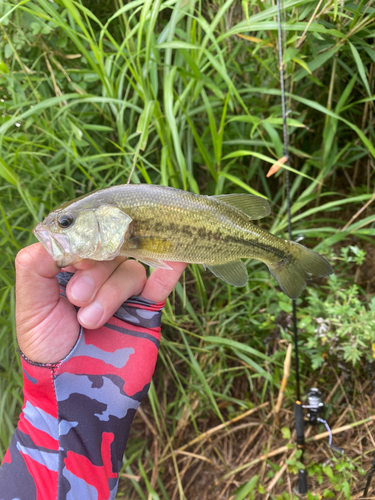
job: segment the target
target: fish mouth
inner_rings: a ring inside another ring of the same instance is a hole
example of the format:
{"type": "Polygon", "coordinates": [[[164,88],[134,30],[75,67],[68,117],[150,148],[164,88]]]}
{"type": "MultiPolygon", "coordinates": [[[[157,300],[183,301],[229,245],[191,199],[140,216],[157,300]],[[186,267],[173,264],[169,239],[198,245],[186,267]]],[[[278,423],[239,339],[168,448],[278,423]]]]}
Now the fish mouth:
{"type": "Polygon", "coordinates": [[[72,259],[69,246],[69,240],[66,236],[62,234],[58,234],[52,235],[45,227],[39,224],[34,228],[33,232],[36,237],[42,245],[51,256],[57,263],[60,267],[65,266],[70,264],[72,259]]]}

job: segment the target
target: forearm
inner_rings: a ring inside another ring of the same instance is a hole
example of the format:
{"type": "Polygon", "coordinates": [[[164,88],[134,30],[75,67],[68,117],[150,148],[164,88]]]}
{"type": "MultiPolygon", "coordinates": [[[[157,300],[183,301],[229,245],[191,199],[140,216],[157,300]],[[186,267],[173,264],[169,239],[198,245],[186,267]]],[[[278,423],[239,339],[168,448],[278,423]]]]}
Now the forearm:
{"type": "Polygon", "coordinates": [[[163,304],[155,304],[143,299],[131,298],[121,307],[110,321],[97,330],[82,330],[75,346],[65,359],[53,365],[39,365],[22,358],[24,373],[24,404],[18,425],[0,471],[0,498],[5,500],[17,498],[21,500],[44,499],[106,499],[115,497],[118,481],[118,475],[131,424],[137,408],[148,390],[156,362],[160,338],[160,320],[163,304]]]}

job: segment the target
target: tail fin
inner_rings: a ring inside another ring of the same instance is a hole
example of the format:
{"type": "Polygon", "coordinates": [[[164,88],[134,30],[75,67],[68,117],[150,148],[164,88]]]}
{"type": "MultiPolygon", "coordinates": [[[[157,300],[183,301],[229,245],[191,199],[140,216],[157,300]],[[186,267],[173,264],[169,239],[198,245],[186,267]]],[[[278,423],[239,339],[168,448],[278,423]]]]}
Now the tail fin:
{"type": "Polygon", "coordinates": [[[317,253],[312,251],[297,243],[290,241],[290,257],[281,260],[274,264],[268,266],[271,274],[277,281],[283,292],[291,298],[294,299],[298,297],[306,286],[306,282],[311,280],[311,276],[321,277],[330,275],[334,272],[328,261],[323,257],[317,253]]]}

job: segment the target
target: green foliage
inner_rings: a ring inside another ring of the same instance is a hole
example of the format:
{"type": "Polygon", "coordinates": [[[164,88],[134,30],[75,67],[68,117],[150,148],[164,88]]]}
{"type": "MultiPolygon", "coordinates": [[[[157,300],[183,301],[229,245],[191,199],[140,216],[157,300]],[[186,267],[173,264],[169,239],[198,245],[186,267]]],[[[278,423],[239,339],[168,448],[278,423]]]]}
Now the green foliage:
{"type": "Polygon", "coordinates": [[[286,462],[288,465],[290,472],[297,475],[299,470],[305,469],[305,466],[300,460],[302,456],[302,450],[297,450],[293,457],[287,460],[286,462]]]}
{"type": "MultiPolygon", "coordinates": [[[[344,274],[330,278],[324,294],[319,290],[309,289],[307,298],[308,306],[301,309],[301,318],[300,327],[307,337],[305,346],[311,356],[313,370],[319,368],[326,359],[331,363],[342,361],[358,366],[360,361],[364,362],[373,360],[373,352],[370,346],[374,340],[375,322],[375,296],[368,303],[364,302],[362,292],[356,284],[348,286],[347,279],[344,274]]],[[[364,262],[365,252],[354,246],[341,248],[341,257],[337,259],[347,262],[355,262],[358,266],[364,262]]]]}
{"type": "Polygon", "coordinates": [[[243,485],[234,492],[235,496],[234,496],[233,500],[253,500],[255,499],[256,487],[259,479],[259,475],[255,475],[245,484],[243,485]]]}
{"type": "Polygon", "coordinates": [[[291,436],[291,432],[289,427],[282,427],[281,430],[282,435],[283,439],[288,440],[289,440],[291,436]]]}
{"type": "MultiPolygon", "coordinates": [[[[321,498],[351,498],[351,487],[358,480],[358,476],[363,476],[365,472],[357,463],[348,457],[344,456],[336,456],[332,454],[327,462],[322,464],[313,462],[307,464],[306,471],[309,478],[313,478],[317,483],[323,487],[320,494],[310,490],[307,494],[308,500],[318,500],[321,498]]],[[[290,472],[297,475],[299,470],[306,468],[299,460],[301,456],[301,452],[299,449],[291,459],[287,460],[288,467],[290,472]]],[[[275,500],[283,500],[290,497],[284,493],[275,497],[275,500]]]]}
{"type": "Polygon", "coordinates": [[[339,456],[332,455],[328,464],[313,464],[307,467],[308,476],[316,478],[319,484],[324,483],[325,487],[322,494],[323,498],[337,498],[337,493],[342,494],[340,498],[351,498],[351,486],[358,480],[358,476],[364,476],[365,472],[357,463],[348,457],[344,456],[339,456]],[[328,478],[329,486],[326,485],[327,480],[328,478]]]}

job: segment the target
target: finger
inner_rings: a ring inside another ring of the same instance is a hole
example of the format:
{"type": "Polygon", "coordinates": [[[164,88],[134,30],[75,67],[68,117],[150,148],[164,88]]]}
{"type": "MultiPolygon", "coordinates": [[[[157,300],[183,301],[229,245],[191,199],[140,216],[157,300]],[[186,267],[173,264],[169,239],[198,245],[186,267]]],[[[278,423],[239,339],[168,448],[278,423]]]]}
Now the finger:
{"type": "Polygon", "coordinates": [[[136,261],[132,260],[127,260],[118,266],[115,271],[101,287],[97,293],[93,302],[89,305],[81,309],[78,313],[78,320],[81,325],[89,329],[93,329],[98,328],[103,325],[130,296],[139,294],[142,290],[146,281],[146,272],[144,267],[136,261]]]}
{"type": "Polygon", "coordinates": [[[67,267],[61,268],[61,271],[75,273],[77,270],[90,269],[95,266],[96,262],[96,261],[88,259],[85,260],[81,259],[74,264],[67,267]]]}
{"type": "Polygon", "coordinates": [[[70,266],[62,268],[61,269],[62,272],[67,272],[74,273],[78,270],[73,266],[70,266]]]}
{"type": "Polygon", "coordinates": [[[96,295],[101,287],[116,269],[120,265],[125,261],[125,257],[117,257],[111,261],[81,261],[80,264],[84,267],[79,268],[67,285],[66,293],[70,302],[79,307],[85,307],[94,300],[96,295]]]}
{"type": "Polygon", "coordinates": [[[187,263],[173,262],[166,262],[173,270],[168,270],[160,268],[155,269],[149,278],[141,294],[141,297],[156,302],[164,302],[176,285],[180,277],[187,266],[187,263]]]}
{"type": "Polygon", "coordinates": [[[21,250],[17,255],[15,263],[16,271],[16,308],[17,322],[20,322],[27,311],[33,311],[35,316],[42,309],[46,309],[46,314],[54,308],[59,298],[59,292],[58,283],[56,277],[60,270],[52,258],[39,242],[21,250]]]}
{"type": "Polygon", "coordinates": [[[83,259],[74,263],[71,267],[72,267],[77,270],[90,269],[94,267],[96,265],[97,261],[92,260],[88,259],[84,260],[83,259]]]}

